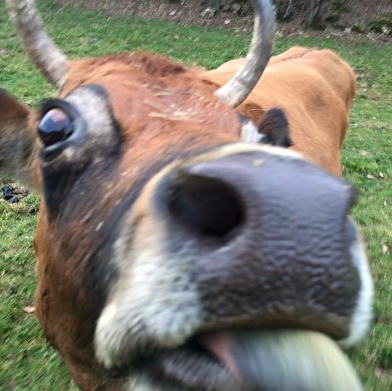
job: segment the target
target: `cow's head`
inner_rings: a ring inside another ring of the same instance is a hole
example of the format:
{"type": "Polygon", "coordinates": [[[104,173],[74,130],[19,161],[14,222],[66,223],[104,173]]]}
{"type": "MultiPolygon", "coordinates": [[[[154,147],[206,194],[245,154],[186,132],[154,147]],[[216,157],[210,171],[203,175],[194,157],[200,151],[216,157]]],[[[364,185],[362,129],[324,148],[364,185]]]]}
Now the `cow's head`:
{"type": "MultiPolygon", "coordinates": [[[[318,390],[359,389],[358,382],[332,340],[350,346],[362,338],[369,324],[372,286],[364,250],[357,230],[347,214],[355,199],[350,185],[318,168],[294,152],[250,141],[276,140],[283,145],[290,145],[287,135],[273,137],[274,125],[285,120],[267,121],[268,135],[260,138],[251,124],[233,109],[246,98],[269,59],[273,33],[273,19],[269,1],[255,2],[256,28],[249,60],[235,79],[219,89],[199,78],[197,72],[158,56],[135,54],[69,62],[45,35],[31,0],[7,1],[31,56],[50,81],[60,88],[59,98],[47,102],[39,111],[31,111],[0,91],[0,171],[24,180],[44,195],[35,241],[38,262],[37,315],[48,338],[61,353],[76,381],[83,389],[162,390],[236,390],[240,389],[287,390],[318,390]]],[[[273,110],[269,118],[279,118],[282,114],[273,110]]]]}

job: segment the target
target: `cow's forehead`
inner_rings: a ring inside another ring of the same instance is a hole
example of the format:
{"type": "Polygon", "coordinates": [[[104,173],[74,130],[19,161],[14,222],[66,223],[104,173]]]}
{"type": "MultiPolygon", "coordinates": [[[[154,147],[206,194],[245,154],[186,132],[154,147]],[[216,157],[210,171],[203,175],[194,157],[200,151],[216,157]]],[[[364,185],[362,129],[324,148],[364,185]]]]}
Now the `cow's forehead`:
{"type": "MultiPolygon", "coordinates": [[[[195,139],[204,139],[203,143],[207,144],[215,138],[223,142],[238,140],[240,123],[236,111],[227,105],[218,101],[213,92],[217,87],[199,78],[197,70],[188,69],[163,57],[143,54],[132,54],[76,61],[72,64],[71,71],[60,93],[60,97],[64,98],[80,85],[91,84],[99,85],[106,91],[113,115],[125,135],[136,135],[143,129],[144,138],[149,135],[154,139],[164,130],[166,139],[173,142],[173,138],[187,133],[195,139]]],[[[160,143],[165,142],[162,138],[160,143]]]]}

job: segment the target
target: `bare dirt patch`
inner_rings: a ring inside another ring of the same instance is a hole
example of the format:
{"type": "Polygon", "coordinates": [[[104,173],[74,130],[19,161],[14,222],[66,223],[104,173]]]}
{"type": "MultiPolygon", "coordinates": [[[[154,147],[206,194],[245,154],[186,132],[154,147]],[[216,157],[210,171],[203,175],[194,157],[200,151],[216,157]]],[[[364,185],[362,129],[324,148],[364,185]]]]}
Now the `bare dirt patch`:
{"type": "MultiPolygon", "coordinates": [[[[245,32],[251,31],[253,27],[253,16],[249,13],[243,12],[239,9],[235,12],[221,10],[214,15],[210,12],[205,12],[207,8],[213,8],[214,0],[184,0],[178,1],[168,0],[55,0],[58,5],[71,5],[90,10],[98,10],[107,14],[125,17],[138,17],[149,19],[166,20],[187,25],[192,24],[202,26],[211,26],[229,28],[245,32]]],[[[330,24],[322,31],[306,30],[302,22],[303,15],[299,12],[287,22],[279,23],[278,29],[280,34],[284,36],[313,35],[329,34],[355,40],[359,40],[365,37],[372,40],[382,42],[392,42],[392,33],[387,24],[383,25],[383,21],[392,20],[392,0],[346,0],[345,9],[341,14],[338,21],[330,24]],[[372,29],[372,25],[379,25],[379,29],[372,29]]]]}

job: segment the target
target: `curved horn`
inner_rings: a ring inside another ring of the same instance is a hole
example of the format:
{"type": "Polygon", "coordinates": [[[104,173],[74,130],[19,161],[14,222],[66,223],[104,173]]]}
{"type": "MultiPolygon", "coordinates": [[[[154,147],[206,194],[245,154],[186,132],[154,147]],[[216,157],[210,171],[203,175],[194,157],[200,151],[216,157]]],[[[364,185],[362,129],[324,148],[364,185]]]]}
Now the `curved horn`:
{"type": "Polygon", "coordinates": [[[11,16],[17,27],[27,52],[36,66],[47,79],[50,82],[57,87],[60,87],[69,71],[69,62],[67,58],[57,47],[48,36],[39,17],[36,5],[35,0],[6,0],[11,16]]]}
{"type": "Polygon", "coordinates": [[[255,14],[253,36],[250,49],[247,55],[246,61],[242,68],[237,72],[233,78],[215,92],[215,94],[219,100],[233,107],[237,106],[243,102],[252,90],[260,78],[270,58],[275,34],[275,15],[270,0],[253,0],[254,12],[255,14]]]}

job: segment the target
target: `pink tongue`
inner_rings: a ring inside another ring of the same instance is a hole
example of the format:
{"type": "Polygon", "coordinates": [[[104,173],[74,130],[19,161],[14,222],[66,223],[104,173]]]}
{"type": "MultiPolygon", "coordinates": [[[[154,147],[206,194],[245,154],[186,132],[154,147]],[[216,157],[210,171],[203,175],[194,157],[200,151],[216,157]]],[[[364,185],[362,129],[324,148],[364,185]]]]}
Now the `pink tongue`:
{"type": "Polygon", "coordinates": [[[271,391],[273,390],[330,391],[348,390],[353,391],[362,391],[363,389],[357,376],[347,358],[330,338],[320,333],[301,330],[264,330],[238,330],[230,332],[218,332],[207,333],[199,336],[199,341],[204,348],[215,356],[219,361],[242,385],[244,389],[271,391]]]}
{"type": "Polygon", "coordinates": [[[210,332],[212,333],[204,334],[200,335],[198,339],[201,344],[206,350],[210,352],[234,375],[238,378],[240,378],[240,374],[234,359],[232,352],[233,351],[234,339],[230,333],[224,332],[210,332]]]}

